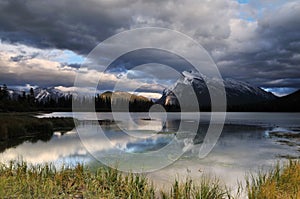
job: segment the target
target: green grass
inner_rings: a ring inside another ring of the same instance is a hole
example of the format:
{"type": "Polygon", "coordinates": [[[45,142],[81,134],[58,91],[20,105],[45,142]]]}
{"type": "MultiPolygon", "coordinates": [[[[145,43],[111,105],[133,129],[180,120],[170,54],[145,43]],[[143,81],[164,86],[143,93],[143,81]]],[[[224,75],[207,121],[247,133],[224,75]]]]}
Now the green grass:
{"type": "Polygon", "coordinates": [[[29,136],[52,135],[54,131],[65,131],[72,130],[75,126],[74,122],[72,118],[35,118],[32,114],[28,113],[0,113],[0,140],[4,141],[17,138],[29,136]]]}
{"type": "Polygon", "coordinates": [[[271,171],[265,173],[261,172],[256,176],[252,175],[251,177],[246,180],[248,196],[249,199],[296,199],[300,198],[300,160],[291,160],[281,168],[278,163],[271,171]]]}
{"type": "Polygon", "coordinates": [[[189,178],[188,178],[184,181],[180,183],[179,181],[175,180],[175,181],[172,186],[171,190],[168,195],[167,192],[161,191],[161,197],[164,198],[169,198],[178,199],[185,198],[206,199],[217,199],[230,198],[234,198],[230,195],[230,191],[224,186],[222,186],[218,179],[211,178],[207,177],[202,177],[198,182],[194,182],[189,178]]]}
{"type": "Polygon", "coordinates": [[[169,191],[155,189],[154,185],[143,175],[129,173],[125,174],[120,172],[115,169],[100,167],[96,171],[92,171],[80,164],[73,168],[62,167],[58,170],[52,165],[31,166],[23,162],[20,163],[12,162],[8,165],[0,164],[0,194],[2,198],[70,198],[128,198],[172,198],[176,199],[183,198],[210,198],[224,198],[228,196],[228,191],[220,185],[219,181],[206,179],[197,184],[189,179],[185,182],[180,183],[176,180],[169,191]]]}
{"type": "Polygon", "coordinates": [[[35,118],[36,113],[0,113],[0,152],[4,151],[8,148],[14,147],[26,141],[35,142],[39,140],[45,141],[49,141],[55,131],[59,131],[63,133],[72,130],[75,126],[74,122],[72,118],[35,118]]]}
{"type": "MultiPolygon", "coordinates": [[[[144,174],[122,173],[115,169],[104,167],[100,167],[93,171],[81,164],[71,168],[67,167],[57,168],[50,164],[33,166],[23,162],[11,162],[8,164],[0,164],[0,198],[100,198],[151,198],[180,199],[184,198],[207,199],[215,199],[234,198],[229,190],[224,186],[215,178],[203,177],[195,182],[189,178],[183,181],[175,180],[170,189],[158,190],[144,174]]],[[[291,161],[282,167],[278,165],[271,171],[252,176],[246,180],[246,190],[249,199],[293,199],[300,198],[300,162],[295,160],[291,161]]],[[[239,194],[234,197],[238,198],[239,194]]]]}

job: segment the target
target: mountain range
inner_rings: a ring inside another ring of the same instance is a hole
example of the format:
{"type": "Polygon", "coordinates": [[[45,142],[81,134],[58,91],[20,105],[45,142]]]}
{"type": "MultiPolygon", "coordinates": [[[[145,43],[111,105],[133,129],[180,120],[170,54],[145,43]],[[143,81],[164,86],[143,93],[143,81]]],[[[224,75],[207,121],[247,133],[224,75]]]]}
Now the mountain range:
{"type": "Polygon", "coordinates": [[[248,105],[248,109],[252,109],[257,111],[261,111],[280,112],[300,112],[300,90],[286,96],[281,97],[271,101],[265,101],[260,103],[248,105]]]}
{"type": "Polygon", "coordinates": [[[158,103],[168,106],[169,105],[179,105],[178,100],[174,93],[176,93],[178,97],[183,97],[183,96],[187,99],[192,99],[195,94],[199,103],[200,107],[209,107],[211,103],[210,94],[207,84],[208,84],[212,92],[211,93],[212,96],[218,96],[222,91],[222,85],[223,83],[226,92],[227,104],[228,107],[257,103],[267,101],[277,100],[275,99],[279,98],[270,92],[267,92],[260,88],[254,86],[247,83],[231,79],[226,79],[222,80],[217,78],[211,78],[196,72],[190,72],[184,71],[181,76],[174,85],[164,91],[162,97],[158,101],[158,103]]]}
{"type": "MultiPolygon", "coordinates": [[[[219,86],[222,82],[226,92],[227,106],[227,110],[232,111],[300,111],[299,103],[300,101],[300,90],[284,97],[278,97],[271,93],[245,82],[239,81],[232,79],[228,79],[220,80],[222,79],[208,77],[202,74],[190,71],[191,72],[184,71],[176,83],[163,91],[161,98],[156,100],[154,103],[160,104],[166,107],[169,106],[180,107],[178,98],[183,96],[187,99],[191,99],[195,93],[200,107],[201,108],[205,108],[201,110],[210,110],[211,101],[210,98],[210,93],[207,85],[208,83],[213,95],[217,93],[217,94],[223,91],[219,86]]],[[[65,92],[54,87],[49,87],[47,88],[37,88],[33,90],[35,100],[38,102],[45,102],[51,99],[56,101],[61,98],[70,99],[75,96],[77,97],[77,92],[65,92]]],[[[118,99],[131,99],[128,101],[133,102],[152,103],[152,100],[140,95],[136,95],[125,92],[118,91],[114,92],[108,91],[103,93],[99,93],[96,95],[102,99],[107,99],[111,100],[112,95],[118,99]]],[[[10,97],[15,100],[20,96],[24,95],[24,92],[13,90],[9,90],[10,97]]],[[[193,103],[192,101],[188,101],[189,103],[193,103]]]]}

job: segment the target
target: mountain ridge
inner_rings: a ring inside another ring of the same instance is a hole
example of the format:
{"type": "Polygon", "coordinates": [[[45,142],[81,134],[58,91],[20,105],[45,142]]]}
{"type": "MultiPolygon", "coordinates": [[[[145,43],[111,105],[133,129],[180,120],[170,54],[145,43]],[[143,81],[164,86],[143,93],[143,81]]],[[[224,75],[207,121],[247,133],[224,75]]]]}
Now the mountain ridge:
{"type": "Polygon", "coordinates": [[[184,93],[184,95],[191,96],[191,100],[194,91],[196,95],[200,106],[201,107],[209,107],[211,103],[210,94],[213,96],[218,96],[223,92],[222,87],[223,83],[226,92],[227,106],[232,106],[243,105],[253,103],[257,103],[265,101],[270,101],[279,98],[270,92],[267,92],[262,89],[258,87],[253,86],[247,83],[231,79],[226,79],[224,80],[216,78],[211,78],[199,73],[194,72],[190,72],[184,71],[181,78],[173,85],[168,89],[163,92],[163,95],[159,101],[160,104],[167,105],[173,105],[178,103],[178,100],[174,97],[174,93],[182,95],[181,93],[184,93]],[[208,84],[212,92],[209,91],[207,84],[208,84]],[[189,93],[185,91],[189,89],[189,93]],[[190,89],[192,86],[193,90],[190,89]]]}
{"type": "MultiPolygon", "coordinates": [[[[105,103],[107,107],[111,106],[106,104],[111,100],[112,95],[114,95],[116,101],[129,101],[133,110],[134,104],[139,107],[140,110],[144,109],[142,108],[143,104],[149,106],[152,104],[159,104],[164,105],[167,111],[180,111],[180,108],[168,109],[168,107],[173,106],[175,107],[179,105],[177,97],[175,94],[185,96],[189,104],[191,101],[189,90],[185,87],[191,87],[195,92],[202,111],[210,111],[209,107],[210,105],[210,94],[205,82],[208,82],[212,88],[212,91],[219,92],[219,87],[213,85],[223,83],[226,91],[227,105],[227,111],[262,111],[283,112],[287,111],[291,112],[300,111],[300,90],[286,96],[278,97],[271,93],[245,82],[239,81],[229,78],[222,80],[215,78],[210,78],[198,73],[184,71],[181,78],[174,84],[167,89],[164,90],[160,99],[154,101],[139,94],[133,94],[128,92],[118,91],[108,91],[95,94],[96,103],[99,102],[98,107],[103,107],[99,104],[105,103]],[[139,102],[138,106],[135,102],[139,102]]],[[[60,107],[56,104],[64,104],[63,110],[67,110],[70,109],[72,105],[72,98],[77,99],[78,93],[69,90],[67,91],[63,91],[55,87],[51,87],[43,88],[39,87],[26,92],[18,90],[8,89],[6,87],[9,99],[14,100],[16,102],[21,102],[21,104],[17,104],[16,109],[21,108],[22,103],[24,104],[25,99],[30,105],[35,101],[37,105],[35,109],[39,107],[49,109],[49,111],[53,105],[57,110],[60,107]]],[[[7,101],[4,101],[1,103],[4,111],[7,101]]],[[[91,101],[91,98],[84,96],[86,100],[91,101]]],[[[12,106],[11,110],[16,110],[12,106]]]]}

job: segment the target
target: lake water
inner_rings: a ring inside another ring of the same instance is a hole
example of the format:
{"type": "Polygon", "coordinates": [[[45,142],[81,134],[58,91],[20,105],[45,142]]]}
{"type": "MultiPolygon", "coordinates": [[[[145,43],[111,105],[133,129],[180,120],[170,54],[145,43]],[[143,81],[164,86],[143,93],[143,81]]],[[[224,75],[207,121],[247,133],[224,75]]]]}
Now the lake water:
{"type": "MultiPolygon", "coordinates": [[[[272,136],[272,132],[283,133],[300,133],[300,113],[227,113],[224,127],[221,135],[211,152],[205,158],[199,158],[199,150],[202,145],[210,119],[210,113],[201,113],[199,121],[192,113],[182,118],[179,113],[168,113],[167,115],[150,117],[147,113],[131,113],[133,124],[129,122],[128,115],[119,114],[118,120],[115,122],[111,113],[97,113],[97,120],[89,113],[77,113],[78,123],[77,129],[65,133],[55,132],[50,141],[25,142],[13,148],[7,149],[0,154],[0,162],[6,162],[10,160],[23,159],[29,163],[36,164],[50,162],[57,166],[65,165],[74,165],[79,162],[94,166],[99,165],[98,159],[105,163],[112,163],[121,157],[122,161],[129,164],[121,165],[124,171],[132,166],[133,170],[142,165],[143,169],[147,171],[156,170],[146,174],[161,187],[166,186],[176,178],[188,175],[194,178],[209,174],[218,177],[225,183],[233,187],[237,186],[237,180],[243,180],[247,173],[269,168],[278,161],[284,161],[286,156],[295,157],[300,157],[299,147],[300,141],[287,138],[280,138],[272,136]],[[288,145],[289,141],[295,143],[288,145]],[[80,131],[80,137],[77,132],[80,131]]],[[[57,112],[48,114],[39,115],[38,117],[72,117],[73,113],[65,112],[57,112]]]]}

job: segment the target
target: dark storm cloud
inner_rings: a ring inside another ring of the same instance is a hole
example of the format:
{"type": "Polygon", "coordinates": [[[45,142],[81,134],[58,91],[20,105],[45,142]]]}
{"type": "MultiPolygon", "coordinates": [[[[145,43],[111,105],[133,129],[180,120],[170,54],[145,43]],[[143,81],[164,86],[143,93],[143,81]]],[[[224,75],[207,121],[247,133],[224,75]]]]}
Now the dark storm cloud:
{"type": "MultiPolygon", "coordinates": [[[[182,57],[171,52],[166,51],[164,50],[148,48],[149,49],[144,49],[132,51],[123,55],[115,60],[108,68],[108,71],[113,72],[120,72],[124,71],[129,70],[134,67],[144,64],[153,63],[157,63],[168,66],[179,72],[181,72],[185,70],[192,70],[194,67],[182,57]]],[[[147,68],[148,73],[149,72],[155,72],[155,71],[151,71],[152,67],[147,68]]],[[[152,69],[156,70],[157,72],[157,69],[152,69]]],[[[165,74],[166,76],[169,74],[165,74]]]]}
{"type": "MultiPolygon", "coordinates": [[[[219,60],[222,72],[226,76],[248,81],[253,84],[263,87],[289,87],[300,88],[300,19],[300,2],[290,2],[276,10],[266,12],[264,18],[258,20],[257,27],[250,41],[241,41],[245,43],[245,48],[235,52],[228,52],[224,57],[219,60]],[[246,48],[246,42],[250,42],[252,46],[246,48]]],[[[232,44],[232,48],[234,48],[236,44],[232,44]]]]}
{"type": "MultiPolygon", "coordinates": [[[[300,74],[300,1],[286,1],[275,7],[270,6],[260,7],[254,7],[250,4],[239,5],[237,1],[225,1],[221,0],[211,1],[197,1],[191,0],[186,2],[174,0],[158,1],[125,0],[113,1],[87,0],[54,0],[50,1],[36,0],[0,0],[0,37],[2,41],[14,43],[21,43],[39,48],[67,49],[85,55],[101,41],[116,33],[137,27],[154,26],[170,28],[180,31],[194,38],[208,50],[218,65],[223,76],[237,79],[248,82],[261,87],[279,87],[300,88],[299,78],[300,74]],[[249,21],[239,18],[241,12],[246,11],[240,9],[249,9],[249,13],[256,13],[256,16],[251,16],[249,21]],[[234,23],[234,20],[243,22],[234,23]]],[[[116,68],[110,72],[125,72],[130,67],[145,63],[154,62],[173,66],[179,71],[189,69],[189,65],[181,58],[155,51],[147,51],[137,54],[129,54],[114,62],[116,68]]],[[[11,56],[10,62],[18,62],[31,58],[24,55],[11,56]]],[[[154,68],[147,68],[149,73],[158,70],[154,68]]],[[[169,78],[168,74],[159,74],[163,78],[169,78]]],[[[17,81],[16,76],[12,76],[10,82],[17,81]]],[[[79,64],[73,64],[72,68],[79,68],[79,64]]],[[[130,75],[139,75],[135,73],[130,75]]]]}
{"type": "Polygon", "coordinates": [[[28,83],[32,85],[37,85],[45,88],[51,86],[64,86],[68,87],[73,86],[73,83],[74,79],[68,77],[58,76],[56,78],[52,77],[50,81],[46,74],[43,76],[41,75],[38,77],[34,75],[26,75],[25,77],[17,76],[17,79],[15,74],[9,74],[3,73],[5,74],[0,73],[0,80],[1,80],[0,84],[5,84],[9,85],[9,87],[17,85],[24,85],[28,83]]]}
{"type": "Polygon", "coordinates": [[[109,1],[91,0],[53,0],[49,1],[33,0],[2,0],[0,3],[0,36],[2,40],[13,42],[19,42],[43,48],[52,48],[67,49],[86,54],[101,41],[118,32],[138,27],[147,27],[151,26],[166,27],[185,32],[188,35],[203,39],[204,43],[210,47],[219,45],[218,41],[226,39],[230,33],[229,21],[233,14],[231,6],[236,6],[236,3],[219,0],[212,2],[201,2],[192,0],[185,3],[176,0],[156,1],[124,0],[109,1]]]}
{"type": "Polygon", "coordinates": [[[3,0],[0,4],[0,36],[2,40],[12,42],[18,42],[42,48],[51,48],[68,49],[82,53],[87,53],[100,41],[115,33],[119,29],[128,29],[131,21],[131,16],[127,13],[123,3],[119,2],[115,5],[98,1],[64,0],[43,1],[37,0],[3,0]]]}

